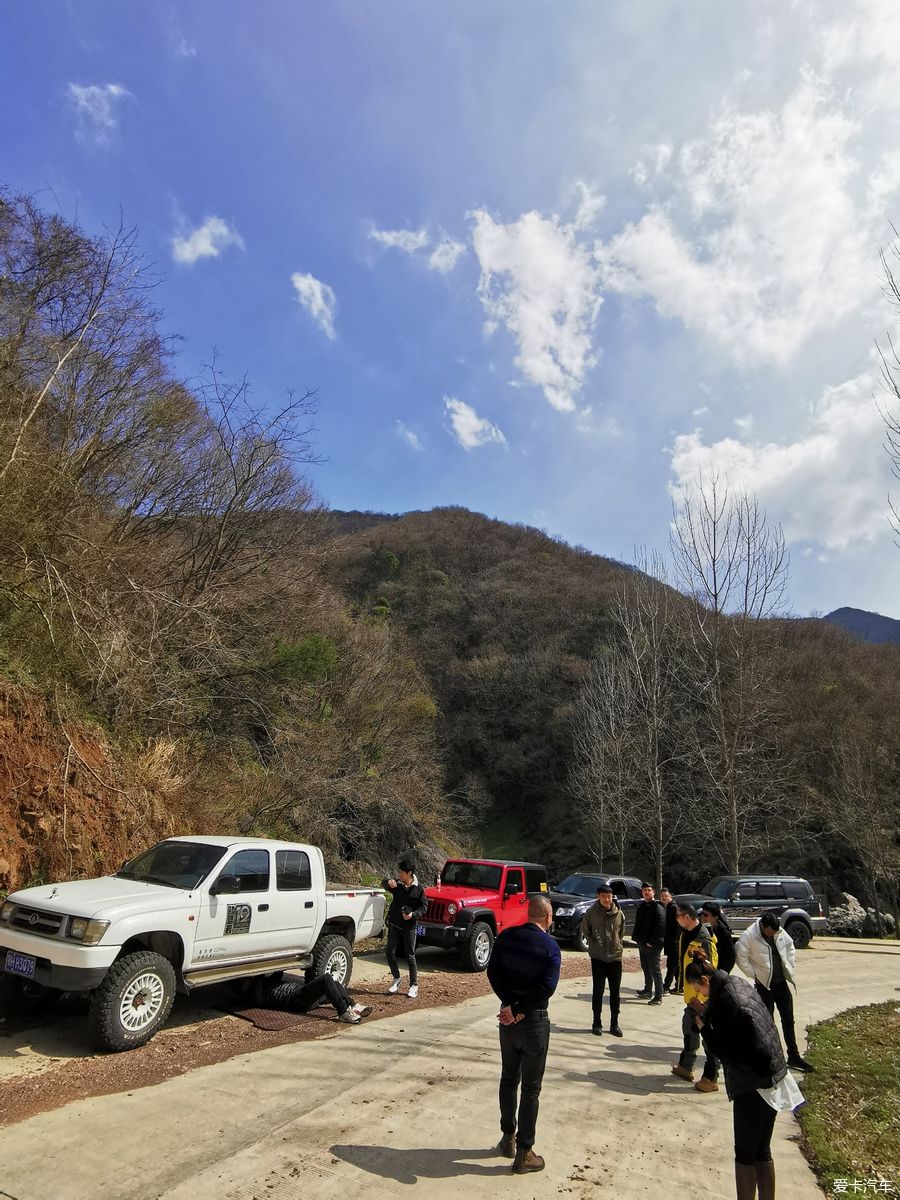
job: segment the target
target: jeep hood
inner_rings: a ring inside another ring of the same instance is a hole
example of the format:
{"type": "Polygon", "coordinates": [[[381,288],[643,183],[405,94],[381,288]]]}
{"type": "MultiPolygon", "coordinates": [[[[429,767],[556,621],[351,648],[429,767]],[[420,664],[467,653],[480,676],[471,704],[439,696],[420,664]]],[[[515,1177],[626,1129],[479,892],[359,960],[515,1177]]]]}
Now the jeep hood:
{"type": "Polygon", "coordinates": [[[96,916],[112,919],[144,911],[178,910],[191,901],[192,893],[186,890],[110,876],[97,879],[73,881],[49,885],[42,885],[18,891],[7,897],[13,903],[46,911],[90,918],[96,916]]]}
{"type": "Polygon", "coordinates": [[[439,888],[431,887],[425,889],[426,899],[445,903],[453,901],[466,907],[474,907],[478,905],[496,903],[500,900],[498,890],[487,890],[464,886],[448,885],[443,885],[439,888]]]}

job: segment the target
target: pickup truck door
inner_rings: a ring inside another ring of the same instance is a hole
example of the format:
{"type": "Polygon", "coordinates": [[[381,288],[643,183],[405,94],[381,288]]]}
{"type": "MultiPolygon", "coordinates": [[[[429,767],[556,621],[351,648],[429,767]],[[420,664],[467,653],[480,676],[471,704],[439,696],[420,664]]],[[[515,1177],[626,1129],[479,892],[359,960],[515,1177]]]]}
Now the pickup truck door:
{"type": "Polygon", "coordinates": [[[313,873],[310,857],[305,851],[289,849],[275,850],[275,893],[273,897],[272,948],[303,951],[311,949],[324,916],[322,890],[313,886],[313,873]]]}
{"type": "Polygon", "coordinates": [[[235,892],[204,895],[199,911],[192,961],[193,965],[214,961],[226,962],[266,954],[272,950],[273,931],[277,926],[277,917],[273,905],[276,895],[271,888],[271,856],[267,849],[254,848],[237,851],[227,860],[210,884],[211,889],[227,878],[235,892]]]}
{"type": "Polygon", "coordinates": [[[527,920],[527,909],[528,899],[525,889],[524,873],[522,868],[508,868],[501,897],[500,920],[498,932],[517,925],[524,924],[527,920]]]}

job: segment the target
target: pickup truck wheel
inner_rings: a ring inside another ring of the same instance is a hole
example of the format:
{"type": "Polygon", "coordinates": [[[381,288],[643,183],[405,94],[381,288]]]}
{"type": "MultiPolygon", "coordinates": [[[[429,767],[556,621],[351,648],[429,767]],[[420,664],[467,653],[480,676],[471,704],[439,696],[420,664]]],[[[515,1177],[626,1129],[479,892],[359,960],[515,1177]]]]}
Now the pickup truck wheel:
{"type": "Polygon", "coordinates": [[[491,928],[487,923],[478,921],[474,923],[471,929],[470,936],[461,951],[463,963],[467,970],[479,972],[485,970],[490,959],[494,938],[491,928]]]}
{"type": "Polygon", "coordinates": [[[124,956],[113,964],[104,980],[93,993],[89,1014],[89,1027],[98,1048],[115,1052],[136,1048],[148,1042],[168,1019],[174,1001],[176,982],[175,972],[171,963],[161,955],[148,951],[139,951],[124,956]]]}
{"type": "Polygon", "coordinates": [[[806,949],[812,940],[812,932],[809,926],[803,920],[792,920],[785,926],[785,930],[792,939],[796,949],[806,949]]]}
{"type": "Polygon", "coordinates": [[[0,977],[0,1016],[8,1018],[36,1015],[49,1010],[56,1002],[62,994],[60,990],[43,986],[30,980],[22,979],[8,973],[2,973],[0,977]]]}
{"type": "Polygon", "coordinates": [[[312,979],[324,974],[330,974],[338,982],[347,987],[352,973],[353,953],[350,942],[341,935],[328,935],[321,938],[314,948],[312,964],[307,973],[307,978],[312,979]]]}

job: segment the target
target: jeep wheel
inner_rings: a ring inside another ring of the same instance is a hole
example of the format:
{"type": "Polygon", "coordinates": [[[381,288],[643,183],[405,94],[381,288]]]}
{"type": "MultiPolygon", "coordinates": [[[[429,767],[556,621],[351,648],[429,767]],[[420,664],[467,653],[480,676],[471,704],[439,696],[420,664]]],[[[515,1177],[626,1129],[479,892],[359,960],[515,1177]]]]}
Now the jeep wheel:
{"type": "Polygon", "coordinates": [[[487,923],[478,921],[474,923],[471,929],[470,936],[461,951],[463,965],[467,970],[478,972],[485,970],[490,959],[494,938],[493,931],[487,923]]]}
{"type": "Polygon", "coordinates": [[[338,982],[345,986],[349,984],[352,972],[353,960],[353,952],[350,942],[341,935],[327,935],[319,939],[314,949],[312,965],[307,972],[307,979],[310,980],[324,974],[330,974],[338,982]]]}
{"type": "Polygon", "coordinates": [[[49,1010],[56,1002],[62,994],[60,990],[43,986],[35,982],[5,972],[0,975],[0,1016],[8,1018],[38,1015],[49,1010]]]}
{"type": "Polygon", "coordinates": [[[807,948],[812,938],[812,931],[808,925],[802,920],[794,920],[787,923],[785,930],[792,939],[797,950],[807,948]]]}
{"type": "Polygon", "coordinates": [[[114,962],[105,979],[93,993],[89,1013],[89,1027],[96,1045],[101,1049],[116,1052],[135,1048],[148,1042],[168,1019],[174,1000],[176,981],[174,967],[165,957],[151,951],[139,951],[125,956],[114,962]]]}

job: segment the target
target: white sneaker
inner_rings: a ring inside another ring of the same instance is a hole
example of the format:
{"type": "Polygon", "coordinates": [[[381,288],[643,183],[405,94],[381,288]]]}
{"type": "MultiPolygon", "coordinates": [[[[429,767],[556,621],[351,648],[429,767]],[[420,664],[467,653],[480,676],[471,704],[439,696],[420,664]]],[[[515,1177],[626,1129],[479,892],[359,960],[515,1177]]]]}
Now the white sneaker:
{"type": "Polygon", "coordinates": [[[387,990],[389,994],[396,994],[400,987],[401,981],[400,977],[398,977],[393,979],[391,984],[387,990]]]}
{"type": "Polygon", "coordinates": [[[372,1013],[373,1009],[371,1006],[359,1004],[358,1003],[353,1005],[352,1011],[356,1013],[360,1018],[364,1018],[372,1013]]]}
{"type": "Polygon", "coordinates": [[[351,1024],[356,1024],[360,1022],[361,1018],[360,1014],[356,1013],[353,1008],[349,1008],[340,1014],[338,1019],[343,1022],[351,1024]]]}
{"type": "Polygon", "coordinates": [[[418,997],[418,986],[415,984],[411,984],[407,992],[408,998],[414,999],[418,997]]]}

